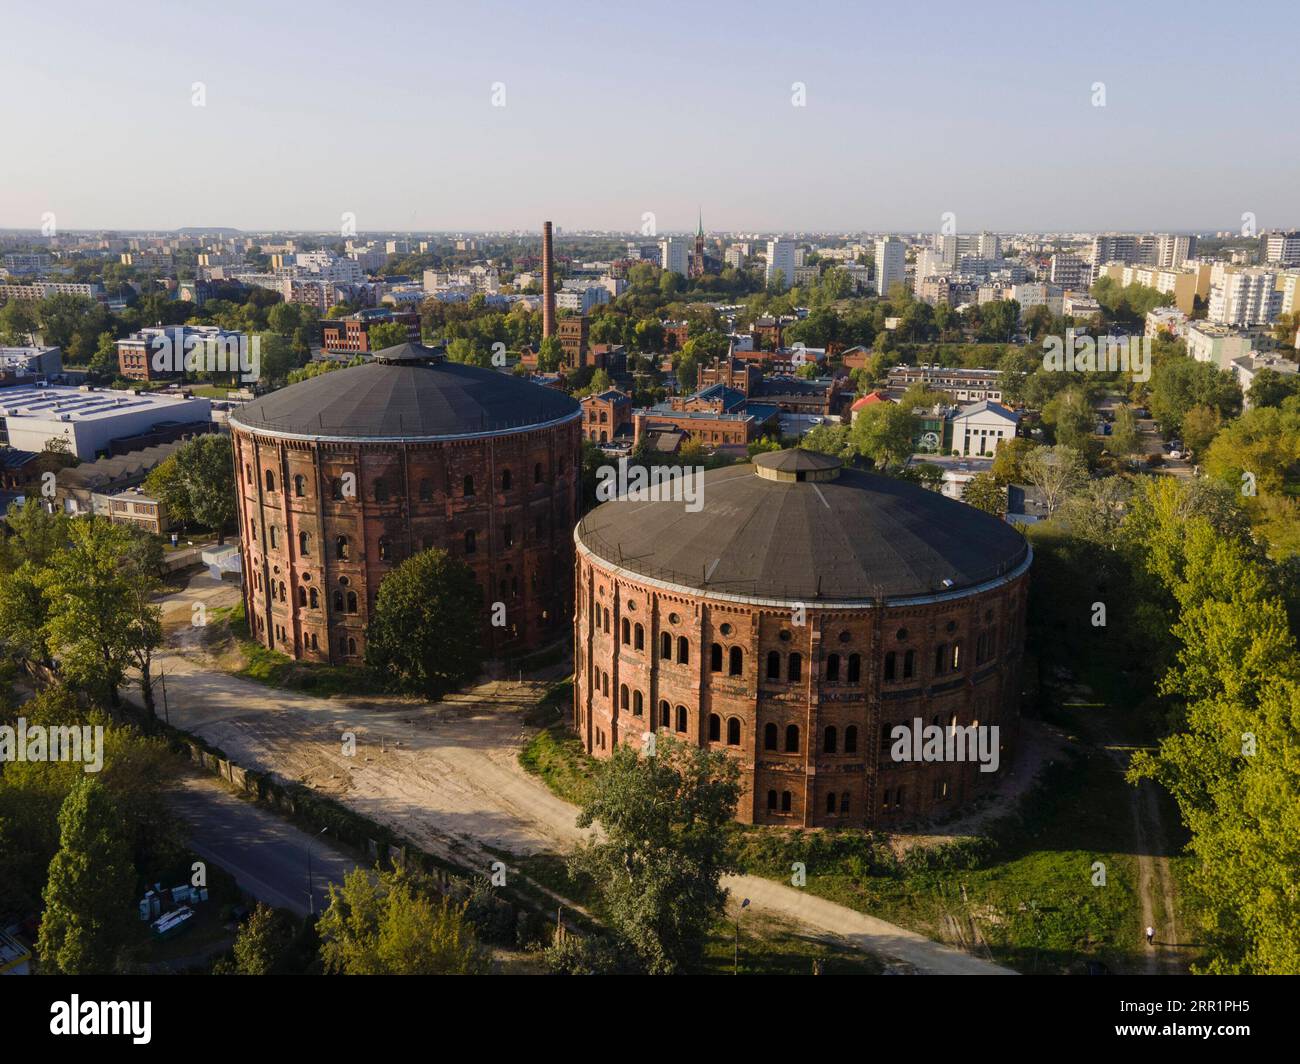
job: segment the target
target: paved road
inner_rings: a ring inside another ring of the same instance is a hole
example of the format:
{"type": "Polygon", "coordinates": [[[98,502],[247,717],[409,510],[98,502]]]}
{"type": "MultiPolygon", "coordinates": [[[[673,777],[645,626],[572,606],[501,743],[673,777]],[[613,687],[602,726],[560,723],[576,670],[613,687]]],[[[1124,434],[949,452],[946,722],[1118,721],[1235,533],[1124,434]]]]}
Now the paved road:
{"type": "Polygon", "coordinates": [[[189,824],[189,844],[201,858],[218,865],[234,875],[240,887],[268,905],[289,909],[301,916],[309,912],[307,885],[307,851],[310,844],[313,893],[318,914],[328,904],[327,884],[339,881],[357,865],[353,859],[330,845],[327,836],[315,840],[273,813],[235,796],[218,780],[195,775],[182,776],[169,796],[172,805],[189,824]]]}

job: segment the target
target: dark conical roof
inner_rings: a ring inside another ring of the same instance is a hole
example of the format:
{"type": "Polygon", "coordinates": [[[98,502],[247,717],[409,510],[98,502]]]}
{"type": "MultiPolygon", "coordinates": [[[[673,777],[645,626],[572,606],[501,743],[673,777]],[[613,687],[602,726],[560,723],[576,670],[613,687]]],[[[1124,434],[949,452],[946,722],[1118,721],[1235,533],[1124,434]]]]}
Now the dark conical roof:
{"type": "MultiPolygon", "coordinates": [[[[793,469],[807,478],[757,476],[755,466],[739,465],[702,473],[699,507],[693,513],[684,500],[643,502],[630,497],[606,502],[585,516],[575,534],[579,543],[601,558],[641,576],[718,595],[812,603],[949,596],[1010,574],[1030,557],[1026,540],[1005,521],[907,481],[844,467],[831,479],[814,479],[812,469],[793,469]]],[[[808,451],[791,451],[762,455],[757,461],[823,468],[840,460],[808,451]]]]}
{"type": "Polygon", "coordinates": [[[566,394],[499,371],[441,360],[438,350],[415,344],[404,344],[378,352],[374,361],[359,366],[330,371],[263,396],[231,412],[231,425],[283,437],[416,440],[498,433],[579,418],[580,405],[566,394]]]}

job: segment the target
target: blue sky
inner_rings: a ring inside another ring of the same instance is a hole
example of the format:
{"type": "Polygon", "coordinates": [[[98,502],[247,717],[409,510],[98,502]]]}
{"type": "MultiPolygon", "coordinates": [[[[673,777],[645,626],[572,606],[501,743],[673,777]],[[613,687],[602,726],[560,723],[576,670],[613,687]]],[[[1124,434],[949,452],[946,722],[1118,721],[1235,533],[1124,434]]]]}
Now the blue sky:
{"type": "Polygon", "coordinates": [[[0,226],[33,228],[52,210],[60,228],[201,226],[334,229],[348,210],[361,230],[535,228],[547,217],[563,227],[640,228],[643,211],[654,212],[659,230],[693,229],[699,205],[707,228],[723,230],[936,229],[944,211],[954,212],[959,229],[1237,229],[1246,210],[1264,227],[1300,225],[1300,75],[1294,54],[1300,3],[894,3],[441,3],[188,5],[62,1],[7,10],[5,149],[0,154],[0,226]],[[791,106],[793,83],[806,85],[806,107],[791,106]],[[191,85],[206,86],[206,107],[193,107],[191,85]],[[1105,83],[1106,107],[1092,106],[1094,82],[1105,83]],[[505,107],[492,106],[493,83],[505,85],[505,107]]]}

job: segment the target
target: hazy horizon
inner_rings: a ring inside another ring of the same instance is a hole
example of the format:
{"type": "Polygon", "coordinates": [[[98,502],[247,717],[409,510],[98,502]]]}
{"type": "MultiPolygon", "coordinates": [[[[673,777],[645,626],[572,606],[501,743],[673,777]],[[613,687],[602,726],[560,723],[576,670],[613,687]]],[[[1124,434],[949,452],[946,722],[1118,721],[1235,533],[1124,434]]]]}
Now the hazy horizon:
{"type": "Polygon", "coordinates": [[[855,4],[800,10],[770,3],[694,5],[671,1],[628,11],[591,3],[554,8],[391,3],[380,21],[328,0],[291,23],[263,5],[236,3],[217,9],[140,4],[131,19],[84,0],[12,11],[5,16],[14,51],[5,71],[26,104],[8,113],[9,152],[0,157],[0,227],[32,230],[51,212],[60,231],[234,227],[247,232],[332,232],[350,212],[360,233],[532,231],[548,218],[564,229],[639,233],[649,211],[659,232],[693,232],[700,207],[708,232],[927,232],[951,211],[961,232],[1238,231],[1248,211],[1261,231],[1300,225],[1294,194],[1300,175],[1290,128],[1300,76],[1282,45],[1300,25],[1300,8],[1275,1],[1244,9],[1161,3],[1141,7],[1104,2],[1079,10],[1044,11],[1040,5],[866,10],[855,4]],[[1262,43],[1278,42],[1268,62],[1251,61],[1262,43]]]}

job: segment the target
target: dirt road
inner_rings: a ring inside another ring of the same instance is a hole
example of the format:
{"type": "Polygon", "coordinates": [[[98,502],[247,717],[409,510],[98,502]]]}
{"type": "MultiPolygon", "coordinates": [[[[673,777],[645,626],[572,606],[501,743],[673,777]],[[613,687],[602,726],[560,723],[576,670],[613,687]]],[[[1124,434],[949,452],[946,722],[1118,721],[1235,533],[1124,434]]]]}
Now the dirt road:
{"type": "MultiPolygon", "coordinates": [[[[576,810],[519,767],[517,753],[529,734],[522,715],[544,692],[543,682],[490,681],[436,704],[395,697],[356,699],[324,698],[274,688],[217,670],[187,627],[193,604],[228,605],[232,589],[199,574],[164,602],[164,618],[177,650],[160,655],[157,666],[166,672],[170,721],[225,751],[236,763],[306,783],[401,833],[426,850],[487,871],[495,857],[488,848],[524,855],[567,851],[584,836],[576,824],[576,810]]],[[[756,906],[820,932],[836,935],[866,951],[903,962],[919,972],[1012,974],[1008,970],[796,889],[755,877],[731,877],[726,885],[756,906]]]]}

